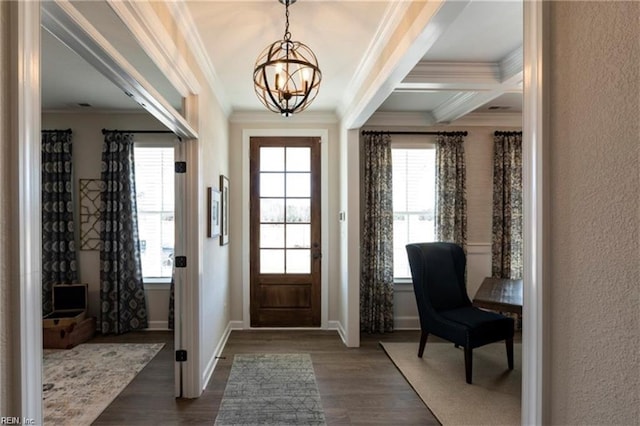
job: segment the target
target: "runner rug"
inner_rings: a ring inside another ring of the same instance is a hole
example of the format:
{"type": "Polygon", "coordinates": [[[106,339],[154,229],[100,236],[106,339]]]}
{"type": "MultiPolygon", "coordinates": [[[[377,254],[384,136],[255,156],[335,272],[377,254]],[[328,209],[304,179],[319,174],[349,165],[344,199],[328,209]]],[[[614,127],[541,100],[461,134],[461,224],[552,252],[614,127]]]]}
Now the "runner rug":
{"type": "Polygon", "coordinates": [[[215,424],[220,426],[227,425],[325,425],[325,420],[311,359],[309,354],[244,354],[235,356],[215,424]]]}
{"type": "Polygon", "coordinates": [[[90,425],[100,414],[160,350],[165,344],[81,344],[70,350],[59,350],[45,349],[43,361],[43,399],[44,423],[48,425],[71,425],[75,426],[90,425]]]}
{"type": "Polygon", "coordinates": [[[462,348],[456,349],[452,343],[426,343],[423,359],[417,356],[418,342],[406,343],[380,343],[390,358],[434,415],[444,425],[519,425],[521,421],[521,344],[514,344],[514,370],[508,370],[505,343],[490,344],[473,349],[473,384],[467,384],[465,378],[464,355],[462,348]]]}

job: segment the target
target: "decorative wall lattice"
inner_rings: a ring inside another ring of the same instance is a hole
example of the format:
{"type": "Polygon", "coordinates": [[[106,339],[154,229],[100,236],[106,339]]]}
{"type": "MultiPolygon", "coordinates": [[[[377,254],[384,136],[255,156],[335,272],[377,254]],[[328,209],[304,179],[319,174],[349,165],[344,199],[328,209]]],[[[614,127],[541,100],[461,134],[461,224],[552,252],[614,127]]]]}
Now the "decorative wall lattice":
{"type": "Polygon", "coordinates": [[[80,250],[100,250],[100,226],[101,222],[100,217],[100,198],[102,186],[102,181],[99,179],[79,179],[80,209],[79,215],[80,227],[80,250]]]}

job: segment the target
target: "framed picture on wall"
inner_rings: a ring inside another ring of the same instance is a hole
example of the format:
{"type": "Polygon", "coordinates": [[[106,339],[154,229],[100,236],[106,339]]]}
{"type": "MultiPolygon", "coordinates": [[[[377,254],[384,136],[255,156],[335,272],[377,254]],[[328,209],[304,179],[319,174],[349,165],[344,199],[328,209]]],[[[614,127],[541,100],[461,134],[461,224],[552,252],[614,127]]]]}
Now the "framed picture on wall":
{"type": "Polygon", "coordinates": [[[229,180],[225,175],[220,175],[221,206],[221,222],[220,241],[220,245],[225,245],[229,243],[229,180]]]}
{"type": "Polygon", "coordinates": [[[207,236],[211,238],[219,236],[221,227],[220,215],[221,193],[220,191],[212,187],[208,187],[207,191],[208,195],[208,219],[207,236]]]}

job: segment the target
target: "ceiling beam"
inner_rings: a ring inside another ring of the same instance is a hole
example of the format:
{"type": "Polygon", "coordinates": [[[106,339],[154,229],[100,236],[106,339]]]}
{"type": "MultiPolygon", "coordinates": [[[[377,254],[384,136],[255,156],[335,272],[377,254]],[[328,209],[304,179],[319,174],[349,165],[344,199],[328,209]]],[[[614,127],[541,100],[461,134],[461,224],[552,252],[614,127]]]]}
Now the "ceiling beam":
{"type": "Polygon", "coordinates": [[[396,88],[426,53],[443,34],[450,25],[470,3],[470,1],[439,1],[425,2],[421,0],[415,0],[410,2],[400,22],[384,47],[383,53],[378,56],[359,87],[354,91],[355,95],[349,99],[345,107],[339,111],[343,126],[348,129],[360,128],[396,88]]]}

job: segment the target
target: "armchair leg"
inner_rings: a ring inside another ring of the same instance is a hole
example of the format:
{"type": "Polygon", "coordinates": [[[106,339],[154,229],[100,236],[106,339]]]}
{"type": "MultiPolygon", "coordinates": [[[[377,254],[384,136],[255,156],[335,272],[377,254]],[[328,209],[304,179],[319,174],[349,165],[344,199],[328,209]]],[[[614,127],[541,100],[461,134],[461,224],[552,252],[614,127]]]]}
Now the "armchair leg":
{"type": "Polygon", "coordinates": [[[514,368],[514,349],[513,338],[509,338],[511,339],[506,339],[505,344],[506,342],[506,347],[508,362],[508,366],[509,370],[513,370],[514,368]]]}
{"type": "Polygon", "coordinates": [[[418,357],[422,359],[423,355],[428,336],[428,332],[422,331],[421,334],[419,346],[418,357]]]}
{"type": "Polygon", "coordinates": [[[472,366],[473,362],[472,353],[472,348],[468,347],[464,347],[465,369],[466,381],[468,384],[472,384],[472,366]]]}

